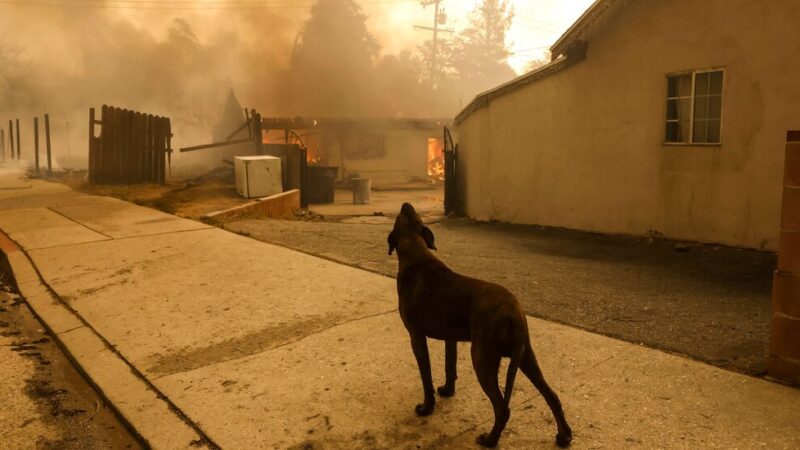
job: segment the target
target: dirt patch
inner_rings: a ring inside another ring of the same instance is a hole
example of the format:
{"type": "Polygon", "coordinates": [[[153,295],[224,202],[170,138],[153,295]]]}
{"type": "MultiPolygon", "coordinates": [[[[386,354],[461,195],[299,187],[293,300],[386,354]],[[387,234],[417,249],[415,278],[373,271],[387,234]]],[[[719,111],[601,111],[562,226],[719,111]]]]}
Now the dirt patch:
{"type": "MultiPolygon", "coordinates": [[[[33,415],[28,411],[21,409],[22,402],[13,401],[3,406],[5,413],[19,423],[16,429],[8,427],[3,431],[4,441],[2,448],[30,447],[33,443],[36,448],[57,450],[88,449],[139,449],[143,447],[119,421],[108,406],[79,374],[20,297],[13,293],[8,284],[0,280],[0,320],[4,325],[3,338],[11,350],[6,357],[28,360],[33,369],[13,375],[21,377],[19,397],[26,396],[32,400],[38,413],[33,415]],[[44,433],[45,429],[55,431],[44,433]]],[[[4,360],[2,364],[19,364],[13,361],[4,360]]],[[[10,384],[12,380],[5,379],[3,383],[10,384]]]]}
{"type": "Polygon", "coordinates": [[[193,179],[171,181],[166,184],[104,185],[90,185],[87,179],[78,172],[72,172],[68,174],[62,174],[50,180],[62,182],[83,193],[113,197],[187,218],[198,219],[208,213],[226,209],[252,201],[241,197],[236,190],[233,170],[226,168],[220,168],[193,179]]]}

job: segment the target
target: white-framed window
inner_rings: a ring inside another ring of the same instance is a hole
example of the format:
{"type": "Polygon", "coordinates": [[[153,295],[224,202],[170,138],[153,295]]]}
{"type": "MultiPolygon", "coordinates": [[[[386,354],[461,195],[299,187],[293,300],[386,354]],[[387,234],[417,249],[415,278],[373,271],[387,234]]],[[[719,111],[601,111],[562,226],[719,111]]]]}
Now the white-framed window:
{"type": "Polygon", "coordinates": [[[665,143],[686,144],[720,144],[721,126],[722,98],[724,75],[724,69],[709,69],[667,75],[667,99],[665,137],[665,143]]]}

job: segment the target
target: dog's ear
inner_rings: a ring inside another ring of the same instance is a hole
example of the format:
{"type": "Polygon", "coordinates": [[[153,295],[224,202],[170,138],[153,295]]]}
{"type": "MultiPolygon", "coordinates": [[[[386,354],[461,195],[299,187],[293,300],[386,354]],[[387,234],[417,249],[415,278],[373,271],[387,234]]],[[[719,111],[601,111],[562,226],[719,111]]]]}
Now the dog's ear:
{"type": "Polygon", "coordinates": [[[425,241],[428,248],[433,250],[437,250],[437,249],[434,243],[434,235],[430,229],[424,225],[420,233],[425,241]]]}
{"type": "Polygon", "coordinates": [[[389,247],[388,254],[391,255],[397,246],[398,244],[396,231],[393,230],[388,236],[387,240],[388,242],[389,247]]]}

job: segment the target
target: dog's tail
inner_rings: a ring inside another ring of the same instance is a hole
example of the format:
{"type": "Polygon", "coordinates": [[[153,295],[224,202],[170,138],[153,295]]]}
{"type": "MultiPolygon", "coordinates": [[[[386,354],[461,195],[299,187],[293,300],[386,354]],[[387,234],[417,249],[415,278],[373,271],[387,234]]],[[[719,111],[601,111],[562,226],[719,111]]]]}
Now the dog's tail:
{"type": "Polygon", "coordinates": [[[506,382],[505,387],[504,398],[507,407],[510,407],[510,400],[516,374],[522,359],[525,353],[526,347],[524,343],[520,343],[511,353],[506,382]]]}

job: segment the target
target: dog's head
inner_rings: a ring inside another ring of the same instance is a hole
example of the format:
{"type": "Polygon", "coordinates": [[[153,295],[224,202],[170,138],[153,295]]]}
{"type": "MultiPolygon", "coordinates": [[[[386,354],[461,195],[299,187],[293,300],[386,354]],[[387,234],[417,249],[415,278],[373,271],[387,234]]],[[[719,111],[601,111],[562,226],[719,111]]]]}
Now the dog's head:
{"type": "Polygon", "coordinates": [[[404,238],[410,238],[415,239],[420,236],[429,249],[436,250],[433,233],[428,227],[424,225],[420,217],[416,212],[412,205],[408,203],[404,203],[395,221],[394,227],[388,236],[389,254],[390,256],[398,246],[400,240],[404,238]]]}

